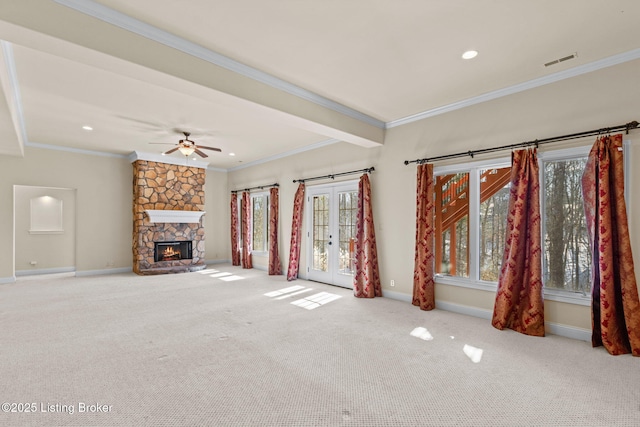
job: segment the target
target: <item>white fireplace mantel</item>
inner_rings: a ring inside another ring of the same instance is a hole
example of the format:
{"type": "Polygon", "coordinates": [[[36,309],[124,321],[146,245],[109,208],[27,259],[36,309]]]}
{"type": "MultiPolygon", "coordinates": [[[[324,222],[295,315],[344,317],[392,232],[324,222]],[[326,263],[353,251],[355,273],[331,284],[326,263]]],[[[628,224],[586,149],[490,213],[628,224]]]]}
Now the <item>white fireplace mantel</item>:
{"type": "Polygon", "coordinates": [[[198,223],[202,215],[205,214],[205,211],[195,211],[173,210],[145,210],[149,223],[198,223]]]}

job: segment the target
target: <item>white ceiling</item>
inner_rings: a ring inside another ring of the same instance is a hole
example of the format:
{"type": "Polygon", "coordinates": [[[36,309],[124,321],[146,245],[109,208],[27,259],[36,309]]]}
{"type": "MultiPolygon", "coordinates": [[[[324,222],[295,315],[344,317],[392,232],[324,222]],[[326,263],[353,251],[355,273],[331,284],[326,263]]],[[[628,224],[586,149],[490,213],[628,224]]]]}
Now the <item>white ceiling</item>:
{"type": "Polygon", "coordinates": [[[149,142],[177,143],[176,129],[190,131],[197,143],[222,148],[222,153],[207,152],[210,167],[232,169],[343,140],[369,148],[384,143],[385,128],[640,57],[639,0],[450,0],[271,0],[99,0],[20,0],[0,4],[0,40],[4,40],[0,60],[0,79],[4,96],[0,105],[0,154],[23,155],[22,144],[125,155],[134,151],[159,153],[172,145],[153,145],[149,142]],[[544,63],[575,53],[577,58],[549,67],[544,63]],[[474,60],[461,60],[461,54],[470,48],[480,52],[474,60]],[[82,125],[91,125],[94,131],[83,131],[82,125]]]}

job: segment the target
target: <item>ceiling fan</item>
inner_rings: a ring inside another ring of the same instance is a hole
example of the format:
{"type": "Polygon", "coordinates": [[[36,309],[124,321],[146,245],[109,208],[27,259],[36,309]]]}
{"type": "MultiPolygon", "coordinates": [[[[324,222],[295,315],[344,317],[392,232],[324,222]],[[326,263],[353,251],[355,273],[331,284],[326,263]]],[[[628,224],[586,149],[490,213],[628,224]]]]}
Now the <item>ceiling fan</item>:
{"type": "Polygon", "coordinates": [[[221,149],[202,145],[197,145],[193,140],[189,139],[190,132],[181,131],[181,133],[185,135],[184,139],[180,139],[177,146],[161,154],[167,155],[179,150],[184,156],[189,156],[195,152],[195,153],[204,158],[208,157],[201,149],[211,150],[214,151],[221,152],[221,149]]]}

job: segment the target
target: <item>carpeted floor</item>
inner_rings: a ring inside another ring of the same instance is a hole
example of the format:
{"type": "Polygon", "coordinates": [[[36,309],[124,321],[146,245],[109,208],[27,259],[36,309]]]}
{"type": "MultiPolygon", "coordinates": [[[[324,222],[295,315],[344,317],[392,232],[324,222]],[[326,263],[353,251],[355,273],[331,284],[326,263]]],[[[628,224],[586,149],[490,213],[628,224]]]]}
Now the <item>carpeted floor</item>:
{"type": "Polygon", "coordinates": [[[0,426],[185,426],[640,426],[640,358],[608,355],[602,348],[592,349],[589,343],[553,336],[535,338],[492,328],[486,320],[438,310],[424,312],[404,302],[383,298],[368,300],[354,298],[349,290],[301,280],[288,283],[283,276],[270,277],[264,272],[218,264],[205,272],[145,277],[128,274],[84,278],[66,277],[30,278],[0,287],[0,400],[3,404],[0,426]]]}

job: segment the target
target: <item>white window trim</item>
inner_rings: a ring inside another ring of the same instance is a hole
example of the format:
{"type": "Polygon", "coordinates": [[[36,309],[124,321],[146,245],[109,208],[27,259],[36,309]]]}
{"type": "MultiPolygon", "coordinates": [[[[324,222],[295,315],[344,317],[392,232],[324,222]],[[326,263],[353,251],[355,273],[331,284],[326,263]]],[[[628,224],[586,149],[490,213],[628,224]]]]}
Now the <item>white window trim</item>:
{"type": "Polygon", "coordinates": [[[268,240],[269,234],[268,230],[269,216],[269,191],[262,191],[260,192],[250,193],[251,205],[251,210],[252,214],[251,218],[252,242],[253,243],[254,222],[253,207],[253,202],[254,198],[261,197],[265,197],[265,216],[264,227],[265,251],[259,251],[252,248],[252,255],[259,256],[268,256],[269,241],[268,240]]]}

